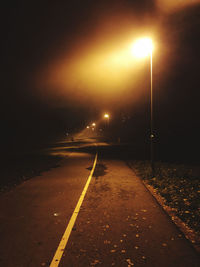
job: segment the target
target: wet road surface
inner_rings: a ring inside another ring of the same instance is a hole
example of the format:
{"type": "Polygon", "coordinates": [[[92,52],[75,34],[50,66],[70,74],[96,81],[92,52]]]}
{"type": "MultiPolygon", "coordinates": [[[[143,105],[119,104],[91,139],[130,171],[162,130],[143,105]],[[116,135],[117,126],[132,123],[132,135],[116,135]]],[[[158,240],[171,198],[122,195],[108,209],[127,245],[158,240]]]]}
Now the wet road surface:
{"type": "Polygon", "coordinates": [[[127,166],[124,162],[114,160],[100,160],[101,166],[104,166],[106,173],[102,176],[97,177],[92,180],[89,190],[76,224],[76,229],[71,236],[67,249],[60,266],[153,266],[199,266],[199,260],[194,250],[165,213],[146,189],[142,183],[127,166]]]}
{"type": "Polygon", "coordinates": [[[0,266],[12,267],[47,266],[51,260],[60,240],[60,237],[63,233],[74,209],[90,172],[87,168],[93,163],[93,155],[82,153],[71,153],[69,157],[63,160],[61,167],[49,171],[39,176],[26,181],[20,185],[8,192],[0,195],[0,234],[1,238],[0,261],[0,266]]]}
{"type": "Polygon", "coordinates": [[[99,151],[99,156],[96,168],[81,208],[59,265],[63,267],[102,266],[168,266],[195,267],[200,265],[199,257],[196,252],[159,205],[132,170],[123,161],[104,158],[100,150],[102,145],[93,140],[86,140],[67,150],[67,142],[65,149],[57,145],[50,149],[51,153],[61,153],[65,156],[60,167],[46,172],[39,176],[27,181],[8,192],[0,195],[1,212],[0,217],[1,225],[0,229],[1,245],[0,266],[15,267],[26,267],[49,266],[51,262],[90,173],[94,161],[95,151],[99,151]],[[93,154],[83,151],[88,142],[93,154]],[[79,151],[78,147],[84,148],[79,151]]]}

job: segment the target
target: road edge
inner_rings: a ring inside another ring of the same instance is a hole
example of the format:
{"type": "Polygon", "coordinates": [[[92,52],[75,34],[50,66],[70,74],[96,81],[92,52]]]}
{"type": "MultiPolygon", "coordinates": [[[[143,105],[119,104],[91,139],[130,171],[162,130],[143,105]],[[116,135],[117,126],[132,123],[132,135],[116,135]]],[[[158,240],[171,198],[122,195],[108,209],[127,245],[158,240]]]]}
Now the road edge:
{"type": "Polygon", "coordinates": [[[136,175],[135,171],[129,163],[127,162],[128,167],[129,167],[140,180],[143,185],[144,185],[146,189],[152,196],[160,206],[170,219],[176,226],[181,232],[188,241],[190,244],[199,255],[200,255],[200,238],[195,234],[193,230],[188,227],[180,218],[176,216],[173,210],[169,205],[168,207],[165,203],[165,200],[158,192],[155,188],[144,181],[137,175],[136,175]]]}

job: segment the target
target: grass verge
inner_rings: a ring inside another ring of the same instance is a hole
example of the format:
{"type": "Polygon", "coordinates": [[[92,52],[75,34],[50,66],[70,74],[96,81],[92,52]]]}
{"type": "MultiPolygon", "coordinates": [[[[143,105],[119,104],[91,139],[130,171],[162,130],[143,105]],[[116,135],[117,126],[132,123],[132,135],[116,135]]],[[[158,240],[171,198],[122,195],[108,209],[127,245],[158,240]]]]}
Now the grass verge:
{"type": "Polygon", "coordinates": [[[168,213],[179,227],[184,233],[187,238],[191,241],[198,251],[200,251],[200,182],[200,167],[196,166],[188,166],[181,164],[177,164],[158,162],[156,164],[155,176],[152,178],[150,163],[147,161],[132,161],[128,163],[132,169],[134,169],[135,173],[141,178],[147,187],[156,198],[158,201],[168,213]]]}
{"type": "Polygon", "coordinates": [[[45,155],[33,155],[29,154],[31,155],[20,156],[11,158],[3,159],[3,163],[0,172],[0,193],[6,192],[24,181],[40,175],[44,172],[49,170],[52,168],[60,167],[59,166],[62,158],[57,156],[45,155]]]}

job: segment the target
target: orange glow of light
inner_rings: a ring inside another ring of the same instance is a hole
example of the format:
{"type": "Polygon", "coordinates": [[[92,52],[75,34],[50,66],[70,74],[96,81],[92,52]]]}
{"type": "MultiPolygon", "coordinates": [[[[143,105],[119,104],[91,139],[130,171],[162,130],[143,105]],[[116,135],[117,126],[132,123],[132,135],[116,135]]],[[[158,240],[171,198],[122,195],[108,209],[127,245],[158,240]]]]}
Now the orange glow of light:
{"type": "Polygon", "coordinates": [[[99,45],[90,50],[86,50],[77,55],[77,58],[74,54],[72,58],[54,65],[49,69],[45,75],[46,79],[43,79],[43,84],[39,84],[41,88],[58,88],[60,89],[52,92],[53,94],[62,95],[63,97],[81,99],[87,96],[104,99],[113,98],[114,94],[116,96],[124,90],[128,90],[129,88],[133,91],[134,85],[140,74],[133,75],[133,72],[138,70],[138,64],[135,64],[133,57],[131,56],[130,45],[132,38],[129,38],[128,42],[118,47],[118,45],[108,46],[99,45]]]}
{"type": "Polygon", "coordinates": [[[189,0],[191,1],[185,0],[178,1],[170,0],[156,0],[157,7],[163,11],[168,13],[172,12],[185,8],[189,6],[195,5],[199,3],[200,3],[200,0],[189,0]]]}
{"type": "Polygon", "coordinates": [[[70,66],[70,77],[64,69],[65,75],[66,82],[67,81],[74,86],[77,85],[74,83],[77,76],[81,84],[86,88],[88,88],[89,92],[94,92],[98,93],[99,89],[102,94],[102,89],[105,94],[111,92],[114,88],[115,91],[124,85],[124,83],[127,84],[127,79],[131,69],[133,66],[133,60],[130,56],[128,49],[121,50],[107,51],[98,51],[87,54],[70,66]]]}
{"type": "Polygon", "coordinates": [[[149,56],[152,52],[154,48],[153,43],[151,39],[147,37],[143,37],[145,38],[138,39],[133,45],[131,51],[132,49],[132,54],[137,57],[139,58],[143,58],[149,56]]]}
{"type": "Polygon", "coordinates": [[[108,119],[110,117],[109,114],[105,113],[107,114],[104,114],[104,118],[108,119]]]}
{"type": "MultiPolygon", "coordinates": [[[[101,23],[94,36],[93,32],[86,37],[80,37],[73,43],[73,47],[68,51],[64,51],[57,57],[51,59],[48,64],[38,71],[37,83],[37,87],[41,98],[53,105],[57,103],[55,99],[59,99],[61,105],[65,105],[65,101],[75,101],[79,103],[85,102],[97,105],[104,108],[116,102],[122,104],[122,102],[131,103],[134,101],[136,102],[139,96],[141,96],[146,89],[142,78],[144,72],[140,70],[145,66],[144,62],[137,62],[131,52],[131,47],[134,37],[138,35],[141,28],[137,28],[137,19],[132,17],[132,11],[131,16],[127,21],[128,16],[124,17],[118,16],[104,18],[101,23]]],[[[146,30],[141,31],[146,34],[146,30]]]]}

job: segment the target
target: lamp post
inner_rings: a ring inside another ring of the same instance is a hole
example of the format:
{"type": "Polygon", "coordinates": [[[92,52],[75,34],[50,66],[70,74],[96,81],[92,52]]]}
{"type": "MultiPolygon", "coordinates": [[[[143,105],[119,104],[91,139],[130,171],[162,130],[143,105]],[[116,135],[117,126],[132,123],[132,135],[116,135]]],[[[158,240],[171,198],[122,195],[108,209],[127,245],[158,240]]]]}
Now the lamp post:
{"type": "Polygon", "coordinates": [[[152,68],[152,51],[151,49],[150,56],[150,67],[151,83],[151,91],[150,95],[151,101],[151,109],[150,107],[151,113],[151,126],[150,135],[151,151],[151,164],[152,172],[152,176],[154,176],[155,172],[154,155],[154,119],[153,114],[154,116],[153,111],[153,85],[152,68]]]}
{"type": "Polygon", "coordinates": [[[110,117],[108,113],[105,113],[104,115],[104,119],[105,118],[107,122],[107,126],[109,126],[109,119],[110,117]]]}
{"type": "Polygon", "coordinates": [[[149,38],[141,38],[135,42],[132,48],[132,53],[133,51],[134,56],[142,58],[148,56],[150,56],[150,157],[152,173],[152,176],[154,176],[155,172],[154,151],[154,136],[153,111],[153,85],[152,68],[153,48],[153,44],[151,39],[149,38]]]}
{"type": "Polygon", "coordinates": [[[93,122],[91,126],[92,126],[92,131],[95,131],[96,123],[93,122]]]}

